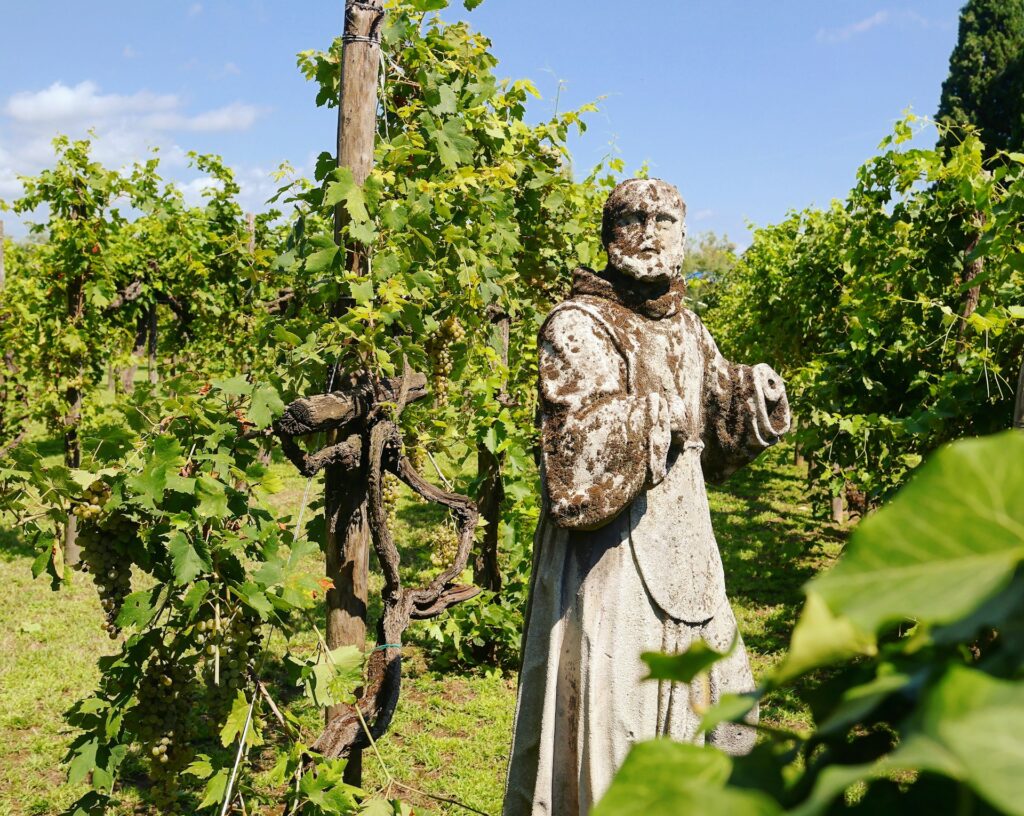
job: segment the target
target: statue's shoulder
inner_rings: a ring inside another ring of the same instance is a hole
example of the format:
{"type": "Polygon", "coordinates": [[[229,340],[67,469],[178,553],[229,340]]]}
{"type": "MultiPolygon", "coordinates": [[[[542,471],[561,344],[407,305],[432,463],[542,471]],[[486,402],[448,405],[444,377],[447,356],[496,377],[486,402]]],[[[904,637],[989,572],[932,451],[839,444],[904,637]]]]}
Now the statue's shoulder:
{"type": "Polygon", "coordinates": [[[681,307],[676,316],[677,320],[691,330],[700,331],[703,327],[703,322],[697,313],[686,307],[681,307]]]}
{"type": "Polygon", "coordinates": [[[562,335],[566,330],[579,329],[589,330],[600,335],[610,335],[614,341],[616,337],[615,327],[620,321],[617,314],[618,304],[590,293],[575,284],[586,274],[593,275],[592,269],[580,268],[574,271],[574,287],[565,300],[556,305],[546,317],[540,329],[539,335],[540,339],[549,338],[553,335],[562,335]]]}

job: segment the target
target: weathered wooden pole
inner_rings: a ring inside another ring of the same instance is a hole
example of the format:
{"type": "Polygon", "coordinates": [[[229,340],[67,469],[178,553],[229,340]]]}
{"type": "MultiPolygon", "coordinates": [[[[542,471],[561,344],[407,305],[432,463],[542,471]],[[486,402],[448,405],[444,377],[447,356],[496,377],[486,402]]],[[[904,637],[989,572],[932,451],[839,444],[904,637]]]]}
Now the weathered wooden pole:
{"type": "MultiPolygon", "coordinates": [[[[81,389],[72,381],[65,390],[66,412],[63,419],[64,429],[64,464],[71,469],[78,469],[81,463],[80,443],[78,428],[81,418],[83,396],[81,389]]],[[[84,294],[85,272],[77,269],[69,278],[66,299],[68,324],[73,326],[82,320],[85,312],[85,298],[84,294]]],[[[64,554],[65,561],[68,565],[75,566],[81,561],[81,549],[77,539],[77,517],[69,513],[65,531],[64,554]]],[[[78,373],[83,364],[78,353],[73,358],[73,373],[78,373]]],[[[78,209],[74,207],[70,210],[72,220],[77,221],[79,217],[78,209]]]]}
{"type": "Polygon", "coordinates": [[[250,255],[255,254],[255,213],[250,212],[245,215],[246,223],[246,228],[248,236],[247,250],[250,255]]]}
{"type": "Polygon", "coordinates": [[[1016,396],[1013,423],[1013,427],[1020,430],[1024,430],[1024,361],[1022,363],[1019,374],[1016,396]]]}
{"type": "Polygon", "coordinates": [[[0,219],[0,290],[3,290],[5,286],[5,274],[4,251],[4,223],[2,219],[0,219]]]}
{"type": "MultiPolygon", "coordinates": [[[[365,648],[369,549],[370,537],[368,524],[366,454],[364,449],[363,466],[352,471],[334,464],[325,471],[326,555],[326,576],[334,585],[326,594],[326,639],[330,649],[348,645],[365,648]]],[[[337,130],[337,166],[350,169],[356,184],[362,185],[372,170],[376,132],[377,84],[380,55],[380,29],[384,19],[383,0],[346,0],[337,130]]],[[[334,235],[348,269],[364,275],[368,272],[368,248],[344,239],[347,211],[340,204],[335,211],[334,235]]],[[[361,777],[361,756],[353,751],[344,778],[351,784],[359,784],[361,777]]],[[[326,717],[329,721],[343,712],[345,708],[338,706],[327,709],[326,717]]],[[[335,315],[343,313],[349,304],[343,300],[335,306],[335,315]]],[[[328,378],[336,381],[337,377],[332,371],[328,378]]],[[[339,441],[329,437],[328,445],[339,441]]]]}
{"type": "Polygon", "coordinates": [[[157,361],[158,339],[158,321],[157,304],[153,303],[149,308],[147,313],[148,331],[148,378],[151,383],[156,383],[158,380],[157,361]]]}
{"type": "MultiPolygon", "coordinates": [[[[957,350],[960,354],[967,348],[967,324],[968,320],[978,307],[980,300],[980,285],[971,285],[964,294],[959,323],[957,329],[957,350]]],[[[968,241],[965,251],[965,257],[969,258],[972,253],[976,250],[981,237],[986,218],[985,214],[981,212],[975,212],[972,221],[972,228],[968,235],[968,241]]],[[[965,261],[961,284],[965,285],[976,280],[984,272],[984,257],[979,257],[965,261]]]]}
{"type": "MultiPolygon", "coordinates": [[[[494,592],[500,592],[502,581],[498,557],[499,545],[499,529],[502,506],[505,498],[503,486],[502,470],[504,455],[492,452],[482,443],[478,443],[477,458],[478,475],[480,480],[477,501],[479,512],[486,521],[480,550],[474,562],[474,581],[477,585],[494,592]]],[[[501,363],[507,375],[510,331],[510,315],[502,309],[492,308],[489,312],[489,317],[497,338],[501,363]]],[[[503,381],[502,389],[497,396],[499,403],[506,402],[508,398],[503,381]]]]}

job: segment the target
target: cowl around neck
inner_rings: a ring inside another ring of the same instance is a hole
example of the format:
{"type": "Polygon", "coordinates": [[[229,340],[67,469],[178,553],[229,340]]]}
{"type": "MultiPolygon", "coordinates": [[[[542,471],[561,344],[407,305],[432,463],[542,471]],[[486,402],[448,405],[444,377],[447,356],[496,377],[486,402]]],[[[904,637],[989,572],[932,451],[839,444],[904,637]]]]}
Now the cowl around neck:
{"type": "Polygon", "coordinates": [[[680,276],[667,281],[654,283],[641,283],[609,267],[599,272],[585,267],[575,269],[571,296],[587,295],[607,299],[649,318],[659,320],[673,316],[683,309],[686,285],[680,276]]]}

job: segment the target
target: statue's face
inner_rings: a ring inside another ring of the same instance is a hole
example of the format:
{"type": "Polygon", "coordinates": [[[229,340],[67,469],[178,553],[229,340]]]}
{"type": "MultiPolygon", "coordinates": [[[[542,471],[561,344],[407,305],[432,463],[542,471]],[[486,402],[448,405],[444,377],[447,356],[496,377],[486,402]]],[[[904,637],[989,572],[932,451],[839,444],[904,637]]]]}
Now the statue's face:
{"type": "Polygon", "coordinates": [[[641,282],[661,282],[678,276],[684,255],[684,237],[683,210],[678,204],[678,194],[668,185],[651,181],[631,185],[611,224],[611,233],[606,247],[611,267],[641,282]],[[674,196],[667,195],[661,186],[673,190],[674,196]]]}

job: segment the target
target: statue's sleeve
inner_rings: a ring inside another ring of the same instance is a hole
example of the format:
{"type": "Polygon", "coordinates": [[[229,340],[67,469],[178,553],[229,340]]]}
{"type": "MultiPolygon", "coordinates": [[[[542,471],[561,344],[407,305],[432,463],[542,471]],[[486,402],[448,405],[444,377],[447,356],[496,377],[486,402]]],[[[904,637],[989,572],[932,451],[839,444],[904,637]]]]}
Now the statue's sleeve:
{"type": "Polygon", "coordinates": [[[703,440],[704,446],[701,458],[705,480],[712,482],[722,481],[780,439],[790,429],[791,417],[784,381],[771,367],[765,364],[750,366],[730,363],[721,355],[713,338],[704,325],[698,321],[704,368],[702,399],[703,440]]]}
{"type": "Polygon", "coordinates": [[[616,517],[645,487],[659,482],[665,477],[671,433],[668,405],[659,394],[637,395],[629,392],[627,361],[615,345],[607,329],[595,318],[582,310],[570,307],[557,310],[543,327],[539,339],[539,365],[543,467],[550,514],[557,525],[572,529],[596,529],[616,517]]]}

